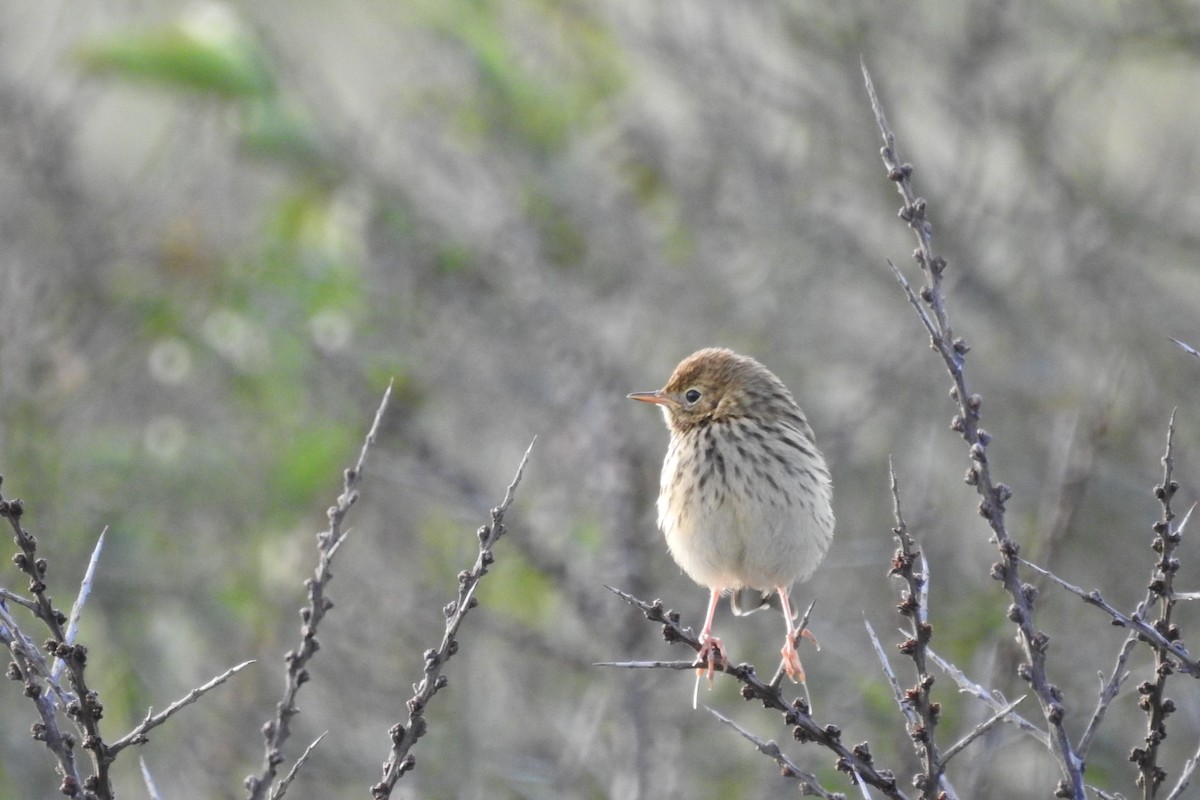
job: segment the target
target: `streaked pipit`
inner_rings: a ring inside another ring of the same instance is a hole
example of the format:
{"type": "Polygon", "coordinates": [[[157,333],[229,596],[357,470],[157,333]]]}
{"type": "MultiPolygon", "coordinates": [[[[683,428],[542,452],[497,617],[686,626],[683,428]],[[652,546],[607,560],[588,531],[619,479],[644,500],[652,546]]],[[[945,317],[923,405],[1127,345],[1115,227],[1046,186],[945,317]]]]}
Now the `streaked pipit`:
{"type": "Polygon", "coordinates": [[[788,632],[781,652],[784,668],[793,681],[805,680],[796,648],[797,631],[788,593],[793,583],[809,578],[825,555],[834,529],[829,472],[806,418],[781,380],[756,360],[723,348],[702,349],[681,361],[662,390],[629,394],[630,398],[662,406],[671,439],[662,470],[657,508],[659,523],[675,561],[693,580],[711,590],[698,659],[707,664],[710,678],[724,652],[721,641],[712,635],[714,614],[722,593],[731,592],[731,607],[738,616],[775,604],[784,614],[788,632]]]}

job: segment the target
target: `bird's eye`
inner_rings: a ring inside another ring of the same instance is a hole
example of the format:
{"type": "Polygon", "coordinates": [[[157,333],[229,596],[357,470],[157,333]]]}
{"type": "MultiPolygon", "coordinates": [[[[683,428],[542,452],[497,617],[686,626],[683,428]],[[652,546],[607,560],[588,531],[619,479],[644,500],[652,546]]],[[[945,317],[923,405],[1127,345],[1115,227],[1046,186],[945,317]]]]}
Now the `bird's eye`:
{"type": "Polygon", "coordinates": [[[701,396],[701,392],[698,390],[693,388],[688,390],[684,395],[685,399],[689,404],[697,402],[701,396]]]}

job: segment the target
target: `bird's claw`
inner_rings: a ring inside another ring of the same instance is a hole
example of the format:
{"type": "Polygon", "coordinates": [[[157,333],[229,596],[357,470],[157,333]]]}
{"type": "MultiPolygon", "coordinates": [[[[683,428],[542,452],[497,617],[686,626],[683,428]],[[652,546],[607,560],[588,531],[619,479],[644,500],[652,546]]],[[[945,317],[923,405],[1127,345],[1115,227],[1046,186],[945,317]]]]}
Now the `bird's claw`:
{"type": "Polygon", "coordinates": [[[815,637],[810,631],[804,629],[793,634],[789,633],[785,638],[785,642],[781,652],[783,660],[783,668],[793,683],[801,684],[805,683],[805,674],[799,658],[796,646],[796,639],[805,638],[810,639],[819,651],[820,646],[815,637]]]}
{"type": "Polygon", "coordinates": [[[704,666],[697,669],[697,675],[706,674],[711,688],[713,682],[715,671],[726,663],[726,660],[722,640],[711,635],[703,638],[700,649],[697,655],[697,661],[704,666]]]}

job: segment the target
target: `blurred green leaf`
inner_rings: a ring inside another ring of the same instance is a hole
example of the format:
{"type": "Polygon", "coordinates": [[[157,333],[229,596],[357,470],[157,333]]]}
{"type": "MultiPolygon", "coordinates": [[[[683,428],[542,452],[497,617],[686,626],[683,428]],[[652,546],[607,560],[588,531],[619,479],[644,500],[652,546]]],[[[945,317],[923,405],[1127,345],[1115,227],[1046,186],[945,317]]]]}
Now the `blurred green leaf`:
{"type": "Polygon", "coordinates": [[[332,182],[336,176],[336,172],[319,139],[315,126],[298,112],[284,107],[273,95],[260,102],[250,105],[243,113],[241,143],[246,152],[256,156],[267,158],[310,170],[317,167],[322,172],[321,179],[325,182],[332,182]]]}
{"type": "Polygon", "coordinates": [[[155,31],[119,34],[86,46],[79,53],[80,60],[91,70],[158,82],[181,88],[213,93],[229,97],[266,97],[274,92],[274,82],[261,49],[233,15],[219,6],[206,6],[202,13],[195,13],[179,22],[155,31]]]}
{"type": "Polygon", "coordinates": [[[514,134],[519,141],[546,152],[564,147],[572,131],[605,99],[617,91],[625,80],[618,49],[607,27],[580,11],[562,4],[530,3],[514,12],[514,7],[489,0],[440,0],[419,5],[426,24],[449,39],[459,42],[474,60],[479,80],[480,94],[461,106],[459,122],[464,130],[485,134],[491,127],[514,134]],[[526,42],[519,43],[511,20],[525,17],[533,28],[544,23],[545,38],[536,43],[537,54],[532,57],[526,42]]]}

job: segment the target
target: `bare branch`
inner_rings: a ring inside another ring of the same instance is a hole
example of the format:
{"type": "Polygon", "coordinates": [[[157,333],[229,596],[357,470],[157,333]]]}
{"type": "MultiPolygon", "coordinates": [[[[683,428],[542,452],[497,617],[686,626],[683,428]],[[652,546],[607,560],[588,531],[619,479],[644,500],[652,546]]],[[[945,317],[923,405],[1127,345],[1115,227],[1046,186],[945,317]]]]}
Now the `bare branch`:
{"type": "Polygon", "coordinates": [[[1062,588],[1078,596],[1087,603],[1101,609],[1111,617],[1114,624],[1130,629],[1154,648],[1168,653],[1179,661],[1176,666],[1180,671],[1200,678],[1200,665],[1179,642],[1169,640],[1152,626],[1144,621],[1144,606],[1139,606],[1139,610],[1132,615],[1126,615],[1107,603],[1097,589],[1088,592],[1079,587],[1064,580],[1052,572],[1024,559],[1018,558],[1019,562],[1057,584],[1062,588]]]}
{"type": "Polygon", "coordinates": [[[156,715],[150,712],[134,729],[108,747],[109,757],[114,757],[122,750],[131,745],[144,743],[148,741],[147,735],[149,731],[159,726],[187,706],[193,703],[205,694],[225,682],[234,675],[255,662],[248,660],[229,669],[200,687],[194,688],[181,698],[156,715]]]}
{"type": "Polygon", "coordinates": [[[457,597],[443,608],[446,619],[443,637],[438,648],[424,651],[423,677],[415,687],[415,693],[407,702],[408,714],[406,720],[393,726],[389,731],[392,747],[383,770],[383,779],[371,787],[372,798],[379,800],[389,797],[397,781],[415,766],[415,758],[410,751],[427,730],[424,712],[429,702],[449,682],[443,671],[446,663],[459,649],[457,633],[466,615],[478,602],[475,593],[480,581],[494,562],[493,547],[507,531],[503,521],[504,515],[511,505],[534,446],[536,437],[526,450],[501,504],[491,510],[490,524],[478,528],[479,551],[474,566],[458,575],[459,587],[457,597]]]}
{"type": "Polygon", "coordinates": [[[334,603],[325,596],[325,591],[332,578],[332,560],[348,532],[343,528],[346,515],[359,496],[357,488],[362,479],[369,450],[374,443],[392,394],[393,384],[389,382],[364,441],[355,465],[343,472],[343,490],[327,512],[329,527],[317,535],[318,561],[313,576],[305,581],[309,602],[301,611],[302,626],[300,646],[285,654],[286,680],[283,698],[277,703],[275,716],[263,726],[265,749],[261,771],[244,779],[249,800],[262,800],[267,797],[283,759],[283,746],[291,734],[290,721],[299,711],[295,701],[301,687],[310,678],[307,665],[319,647],[317,636],[319,625],[334,603]]]}
{"type": "Polygon", "coordinates": [[[147,792],[148,797],[152,800],[162,800],[149,769],[143,757],[139,757],[139,766],[147,792]]]}
{"type": "Polygon", "coordinates": [[[915,684],[903,691],[888,667],[877,640],[875,646],[893,684],[893,690],[905,713],[907,721],[906,729],[922,765],[922,773],[914,779],[927,797],[936,791],[950,800],[954,800],[954,792],[944,777],[944,767],[934,737],[940,714],[940,705],[932,701],[931,692],[933,679],[928,670],[927,649],[933,635],[933,627],[929,621],[929,569],[923,555],[917,550],[902,513],[898,479],[891,458],[889,458],[889,481],[893,504],[894,527],[891,532],[897,544],[888,575],[901,578],[905,584],[897,609],[908,622],[908,630],[903,631],[905,639],[898,647],[899,651],[912,660],[915,674],[915,684]],[[913,570],[919,557],[922,571],[913,570]]]}
{"type": "Polygon", "coordinates": [[[1101,681],[1101,689],[1096,708],[1078,743],[1077,750],[1081,758],[1087,758],[1093,740],[1108,708],[1119,692],[1120,688],[1130,674],[1126,669],[1127,662],[1138,640],[1137,634],[1131,633],[1126,639],[1118,654],[1116,663],[1109,679],[1105,681],[1102,673],[1099,677],[1101,681]]]}
{"type": "MultiPolygon", "coordinates": [[[[1148,610],[1157,609],[1158,615],[1151,623],[1153,629],[1171,643],[1179,642],[1181,635],[1179,628],[1173,621],[1174,601],[1174,577],[1180,566],[1180,560],[1175,554],[1182,537],[1181,524],[1176,526],[1172,500],[1180,484],[1173,478],[1174,460],[1173,451],[1175,413],[1173,409],[1168,424],[1165,452],[1162,457],[1163,475],[1161,483],[1154,487],[1154,494],[1161,507],[1161,516],[1153,527],[1155,535],[1151,545],[1156,557],[1145,597],[1140,607],[1148,610]]],[[[1138,784],[1146,800],[1152,800],[1166,777],[1166,770],[1158,763],[1161,741],[1167,737],[1166,718],[1175,711],[1175,703],[1165,697],[1166,683],[1178,666],[1165,649],[1154,649],[1155,668],[1153,678],[1138,685],[1139,706],[1146,714],[1147,724],[1144,747],[1135,747],[1129,756],[1139,769],[1138,784]]]]}
{"type": "MultiPolygon", "coordinates": [[[[929,657],[952,679],[957,683],[961,692],[970,694],[997,712],[1002,711],[1011,704],[998,692],[992,691],[969,679],[961,669],[940,657],[934,650],[929,649],[929,657]]],[[[1012,724],[1022,731],[1031,735],[1048,749],[1050,745],[1049,738],[1046,732],[1016,713],[1008,713],[1002,717],[1001,721],[1012,724]]]]}
{"type": "Polygon", "coordinates": [[[1184,791],[1188,788],[1200,760],[1200,748],[1185,762],[1175,786],[1165,800],[1182,800],[1184,791]]]}
{"type": "MultiPolygon", "coordinates": [[[[101,532],[94,547],[90,558],[75,601],[70,612],[64,640],[67,644],[72,644],[76,636],[79,622],[86,602],[90,595],[96,571],[109,529],[106,525],[101,532]]],[[[57,679],[65,662],[59,660],[52,668],[52,678],[57,679]]]]}
{"type": "Polygon", "coordinates": [[[705,708],[720,721],[730,727],[753,744],[762,753],[773,759],[780,767],[784,776],[798,781],[801,785],[801,795],[820,797],[828,800],[844,800],[844,795],[831,792],[822,787],[815,775],[802,769],[783,753],[776,742],[772,740],[763,740],[712,708],[705,708]]]}
{"type": "Polygon", "coordinates": [[[1167,338],[1186,352],[1200,359],[1200,351],[1185,343],[1171,337],[1167,338]]]}
{"type": "Polygon", "coordinates": [[[22,607],[29,611],[33,612],[37,612],[37,606],[34,601],[19,595],[0,586],[0,601],[6,601],[22,607]]]}
{"type": "MultiPolygon", "coordinates": [[[[800,742],[813,742],[837,754],[836,768],[877,789],[894,800],[905,797],[891,771],[876,769],[866,742],[849,749],[841,743],[841,730],[835,725],[821,726],[812,718],[808,704],[799,697],[790,703],[784,700],[780,686],[765,683],[759,679],[753,666],[745,663],[734,665],[722,661],[715,670],[730,675],[742,684],[742,697],[747,700],[758,700],[766,707],[782,712],[785,724],[793,728],[793,736],[800,742]]],[[[681,643],[699,653],[701,645],[691,628],[682,627],[678,612],[664,610],[661,601],[646,602],[618,589],[606,587],[631,605],[639,609],[649,621],[663,624],[663,638],[669,643],[681,643]]],[[[636,668],[694,669],[705,665],[695,662],[666,661],[662,662],[610,662],[606,665],[636,668]]]]}
{"type": "MultiPolygon", "coordinates": [[[[0,518],[8,520],[19,552],[13,556],[13,563],[30,578],[29,589],[35,607],[32,611],[48,630],[51,638],[43,647],[53,657],[63,660],[72,698],[70,705],[71,715],[82,738],[82,744],[92,760],[93,774],[86,780],[98,800],[111,800],[113,793],[109,771],[111,761],[99,725],[103,707],[98,694],[89,687],[85,675],[88,651],[82,644],[68,643],[64,627],[69,618],[52,603],[45,580],[48,570],[47,561],[37,555],[37,538],[21,523],[26,509],[20,499],[7,500],[0,496],[0,518]]],[[[37,648],[31,648],[39,654],[34,658],[22,641],[23,655],[14,659],[27,685],[27,695],[34,699],[41,717],[41,727],[35,730],[35,738],[44,738],[55,754],[64,775],[60,791],[69,796],[81,790],[73,753],[75,737],[60,733],[55,720],[53,704],[40,684],[28,684],[35,674],[46,678],[53,690],[61,696],[66,694],[59,686],[54,666],[47,669],[37,648]]]]}
{"type": "Polygon", "coordinates": [[[880,641],[869,621],[864,620],[868,634],[886,677],[892,690],[893,697],[904,716],[910,729],[920,724],[920,717],[910,702],[905,699],[903,691],[880,641]]]}
{"type": "Polygon", "coordinates": [[[270,800],[282,800],[286,793],[287,789],[294,780],[298,773],[302,765],[306,762],[317,746],[327,734],[327,731],[321,734],[309,745],[292,766],[288,772],[274,788],[270,796],[270,800]]]}
{"type": "Polygon", "coordinates": [[[74,751],[76,740],[74,735],[64,732],[59,728],[54,699],[50,696],[47,687],[63,699],[63,690],[55,683],[49,682],[49,671],[40,651],[16,625],[4,603],[0,601],[0,644],[4,645],[13,656],[12,665],[23,684],[23,693],[32,700],[40,720],[33,726],[33,737],[37,740],[44,742],[55,758],[63,778],[60,788],[64,790],[82,787],[74,751]]]}
{"type": "MultiPolygon", "coordinates": [[[[632,669],[667,669],[680,671],[702,669],[707,666],[694,660],[684,661],[647,660],[643,661],[618,661],[596,662],[592,666],[599,666],[632,669]]],[[[725,671],[719,665],[715,671],[725,671]]],[[[750,666],[744,664],[739,666],[750,666]]]]}
{"type": "Polygon", "coordinates": [[[992,716],[978,725],[969,733],[953,745],[945,750],[942,756],[942,763],[943,767],[956,755],[964,750],[971,742],[991,729],[997,724],[1005,720],[1020,703],[1025,699],[1027,695],[1022,695],[1021,697],[1002,708],[992,716]]]}
{"type": "Polygon", "coordinates": [[[970,347],[952,332],[941,279],[948,263],[934,252],[926,201],[915,194],[911,180],[913,165],[899,161],[894,137],[864,62],[862,71],[868,95],[884,145],[880,152],[889,177],[904,201],[899,214],[916,236],[917,247],[913,254],[925,277],[925,284],[915,294],[905,281],[900,281],[931,337],[931,346],[941,357],[952,380],[951,395],[960,408],[950,425],[967,443],[970,462],[965,481],[980,495],[979,514],[987,521],[1002,559],[993,566],[992,576],[1003,584],[1012,600],[1008,615],[1017,628],[1017,637],[1027,660],[1018,669],[1018,675],[1032,687],[1047,723],[1051,751],[1059,765],[1063,779],[1055,790],[1055,796],[1084,800],[1086,795],[1082,760],[1077,756],[1063,722],[1067,711],[1060,691],[1051,683],[1046,671],[1046,653],[1050,637],[1034,625],[1034,587],[1027,588],[1021,579],[1017,557],[1020,546],[1010,537],[1005,520],[1005,504],[1012,496],[1011,487],[993,481],[988,453],[991,437],[980,425],[981,396],[969,392],[965,374],[965,357],[970,347]]]}

